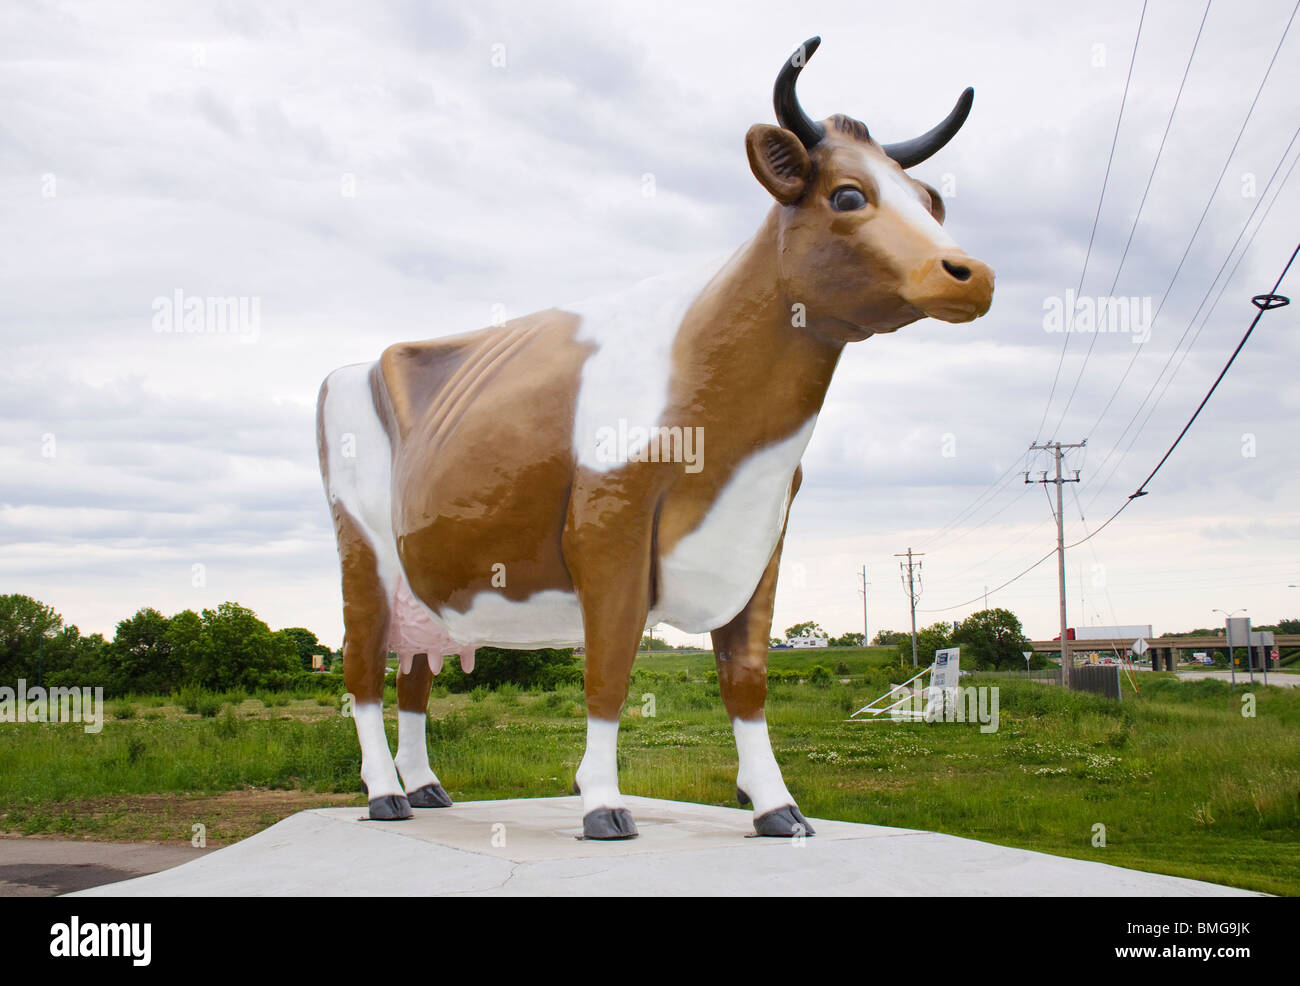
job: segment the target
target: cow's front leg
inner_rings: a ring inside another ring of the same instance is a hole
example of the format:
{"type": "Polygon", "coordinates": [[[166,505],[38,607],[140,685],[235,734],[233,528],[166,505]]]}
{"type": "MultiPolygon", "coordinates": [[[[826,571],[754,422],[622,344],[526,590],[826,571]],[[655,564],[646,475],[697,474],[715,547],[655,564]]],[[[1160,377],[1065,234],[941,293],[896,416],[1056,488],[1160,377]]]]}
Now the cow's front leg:
{"type": "MultiPolygon", "coordinates": [[[[583,797],[585,839],[628,839],[639,833],[620,793],[617,772],[617,744],[619,719],[628,691],[630,673],[644,629],[649,607],[651,538],[649,518],[628,518],[625,524],[608,516],[608,510],[598,510],[599,523],[588,523],[583,499],[575,497],[565,535],[565,556],[583,612],[585,643],[585,693],[588,717],[587,746],[575,778],[575,789],[583,797]]],[[[601,500],[605,508],[619,497],[601,500]]]]}
{"type": "Polygon", "coordinates": [[[644,628],[647,610],[643,601],[640,606],[627,600],[636,590],[611,584],[601,589],[593,589],[591,602],[583,602],[586,645],[585,670],[585,693],[588,717],[586,749],[575,778],[575,789],[582,795],[584,839],[625,839],[637,836],[637,828],[618,788],[617,745],[620,713],[627,695],[631,669],[644,628]]]}
{"type": "MultiPolygon", "coordinates": [[[[728,624],[711,632],[721,694],[734,731],[739,759],[737,790],[742,803],[753,803],[755,831],[761,836],[788,837],[815,833],[786,787],[770,743],[765,715],[768,645],[784,530],[750,603],[728,624]]],[[[798,487],[800,475],[797,470],[792,486],[791,498],[798,487]]]]}
{"type": "Polygon", "coordinates": [[[408,669],[399,670],[397,681],[399,743],[395,761],[411,808],[438,808],[451,806],[452,802],[430,765],[427,752],[426,731],[427,707],[433,676],[427,654],[416,654],[408,669]]]}

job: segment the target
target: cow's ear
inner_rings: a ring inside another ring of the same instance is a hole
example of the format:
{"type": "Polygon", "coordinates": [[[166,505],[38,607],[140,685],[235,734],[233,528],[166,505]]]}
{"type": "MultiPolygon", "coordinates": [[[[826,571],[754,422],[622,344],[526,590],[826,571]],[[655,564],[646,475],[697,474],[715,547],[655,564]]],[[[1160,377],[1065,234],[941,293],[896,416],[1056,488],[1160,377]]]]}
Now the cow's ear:
{"type": "Polygon", "coordinates": [[[946,211],[944,203],[938,191],[927,183],[918,181],[917,183],[928,193],[930,200],[930,204],[929,211],[935,220],[942,225],[946,215],[946,211]]]}
{"type": "Polygon", "coordinates": [[[806,188],[811,170],[811,162],[807,151],[797,136],[788,130],[770,125],[756,124],[746,134],[746,151],[752,171],[762,185],[782,204],[791,204],[801,198],[806,188]]]}

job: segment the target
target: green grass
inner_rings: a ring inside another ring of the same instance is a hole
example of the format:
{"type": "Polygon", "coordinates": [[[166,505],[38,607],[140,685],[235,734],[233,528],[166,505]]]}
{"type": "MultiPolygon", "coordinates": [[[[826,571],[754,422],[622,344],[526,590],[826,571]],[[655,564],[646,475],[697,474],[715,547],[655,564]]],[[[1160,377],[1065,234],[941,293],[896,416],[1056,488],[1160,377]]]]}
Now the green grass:
{"type": "MultiPolygon", "coordinates": [[[[807,671],[819,664],[834,670],[842,661],[849,669],[847,676],[859,677],[887,667],[898,668],[898,648],[888,647],[805,649],[772,651],[769,660],[773,669],[807,671]]],[[[703,652],[651,651],[639,653],[635,666],[639,670],[675,673],[686,670],[697,676],[716,667],[712,651],[703,652]]]]}
{"type": "MultiPolygon", "coordinates": [[[[911,672],[887,667],[892,648],[773,653],[773,666],[786,671],[847,663],[851,684],[773,683],[767,712],[776,752],[789,786],[807,815],[938,831],[1009,845],[1288,895],[1300,895],[1300,691],[1256,687],[1256,717],[1243,718],[1241,693],[1218,681],[1182,682],[1170,675],[1142,674],[1142,697],[1128,691],[1121,703],[1014,678],[984,679],[1000,688],[1000,729],[992,734],[962,723],[849,723],[844,717],[911,672]],[[1106,846],[1093,847],[1094,825],[1105,825],[1106,846]]],[[[359,754],[352,724],[316,694],[271,707],[238,697],[185,696],[189,706],[133,700],[147,715],[106,720],[101,734],[89,736],[73,725],[0,726],[0,830],[115,836],[115,828],[77,805],[104,798],[169,794],[179,797],[250,789],[353,794],[360,805],[359,754]],[[221,712],[204,716],[215,700],[221,712]]],[[[567,795],[583,748],[586,721],[579,687],[545,693],[506,691],[434,696],[428,727],[433,765],[453,797],[460,800],[567,795]]],[[[734,804],[735,749],[716,684],[702,679],[711,659],[673,652],[640,658],[623,721],[619,757],[623,792],[703,803],[734,804]],[[655,717],[640,715],[646,693],[654,694],[655,717]]]]}

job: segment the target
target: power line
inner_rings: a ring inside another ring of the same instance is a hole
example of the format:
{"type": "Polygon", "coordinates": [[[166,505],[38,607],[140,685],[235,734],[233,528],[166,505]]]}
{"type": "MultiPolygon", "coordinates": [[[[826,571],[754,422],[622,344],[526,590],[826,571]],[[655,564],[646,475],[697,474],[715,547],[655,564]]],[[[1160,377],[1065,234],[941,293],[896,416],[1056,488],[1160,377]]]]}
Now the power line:
{"type": "Polygon", "coordinates": [[[1287,148],[1233,244],[1179,340],[1126,427],[1103,460],[1100,469],[1104,467],[1118,449],[1119,445],[1163,378],[1164,384],[1124,451],[1101,482],[1097,491],[1089,501],[1089,506],[1097,500],[1132,450],[1168,391],[1190,352],[1219,305],[1227,288],[1232,282],[1241,264],[1280,196],[1300,157],[1294,159],[1277,190],[1251,234],[1228,275],[1222,282],[1212,305],[1205,310],[1205,304],[1228,263],[1255,213],[1266,196],[1268,189],[1300,133],[1298,126],[1287,148]],[[1203,309],[1205,314],[1170,375],[1164,379],[1165,372],[1173,361],[1189,331],[1203,309]]]}
{"type": "Polygon", "coordinates": [[[1251,299],[1258,310],[1242,338],[1216,379],[1176,439],[1135,493],[1130,495],[1130,500],[1139,496],[1146,495],[1145,489],[1179,444],[1203,409],[1246,343],[1265,312],[1289,304],[1289,299],[1277,294],[1277,290],[1300,250],[1300,243],[1298,243],[1270,292],[1264,295],[1258,295],[1251,299]]]}
{"type": "MultiPolygon", "coordinates": [[[[1253,332],[1264,313],[1289,304],[1289,299],[1276,293],[1300,251],[1299,242],[1275,282],[1270,292],[1254,296],[1251,300],[1258,310],[1227,362],[1199,405],[1170,447],[1144,481],[1105,522],[1086,536],[1068,545],[1060,544],[1013,577],[989,592],[995,593],[1024,577],[1053,555],[1089,542],[1113,522],[1135,499],[1148,494],[1146,488],[1183,439],[1213,394],[1253,332]]],[[[980,600],[985,594],[981,593],[969,600],[946,607],[920,610],[920,612],[943,612],[967,606],[980,600]]]]}
{"type": "MultiPolygon", "coordinates": [[[[1019,495],[1008,501],[1004,505],[975,526],[967,528],[944,543],[943,547],[947,548],[983,527],[995,519],[1020,500],[1028,491],[1022,491],[1019,495]]],[[[1011,484],[1007,483],[1004,487],[1011,484]]]]}
{"type": "MultiPolygon", "coordinates": [[[[1143,0],[1142,8],[1120,106],[1102,185],[1076,292],[1076,297],[1081,293],[1097,230],[1123,118],[1147,7],[1147,0],[1143,0]]],[[[1063,335],[1062,347],[1049,396],[1032,444],[1036,444],[1041,434],[1054,397],[1070,336],[1068,332],[1063,335]]]]}
{"type": "Polygon", "coordinates": [[[994,480],[951,520],[941,528],[921,540],[919,547],[926,547],[933,543],[963,519],[977,511],[977,506],[987,497],[990,492],[997,492],[1000,483],[1004,487],[1011,484],[1006,480],[1015,473],[1022,470],[1019,468],[1031,453],[1027,450],[1020,458],[1014,461],[1010,467],[994,480]]]}
{"type": "MultiPolygon", "coordinates": [[[[1179,105],[1213,0],[1207,0],[1205,8],[1163,133],[1123,250],[1107,295],[1113,297],[1146,203],[1150,189],[1179,105]]],[[[1059,432],[1079,387],[1101,330],[1100,322],[1096,327],[1070,393],[1054,430],[1059,432]]]]}
{"type": "Polygon", "coordinates": [[[956,582],[969,573],[983,567],[986,563],[1009,549],[1017,546],[1034,537],[1053,521],[1044,521],[1015,541],[1009,541],[996,551],[978,562],[964,569],[952,577],[949,581],[956,582]]]}
{"type": "MultiPolygon", "coordinates": [[[[1207,201],[1205,208],[1203,209],[1181,258],[1161,300],[1160,306],[1157,308],[1155,318],[1152,320],[1153,324],[1158,317],[1168,298],[1173,286],[1176,282],[1199,233],[1223,178],[1230,164],[1246,128],[1247,128],[1261,94],[1292,25],[1297,10],[1300,10],[1300,0],[1295,5],[1284,29],[1249,108],[1240,129],[1226,158],[1224,164],[1207,201]]],[[[1121,129],[1122,119],[1125,108],[1147,6],[1145,0],[1140,17],[1127,77],[1097,208],[1094,219],[1076,294],[1081,293],[1095,239],[1105,195],[1116,149],[1118,136],[1121,129]]],[[[1252,332],[1264,310],[1268,308],[1260,307],[1260,310],[1247,330],[1245,335],[1196,411],[1166,454],[1160,461],[1138,490],[1121,504],[1120,507],[1095,530],[1086,534],[1086,536],[1068,546],[1071,548],[1089,541],[1112,523],[1134,498],[1145,495],[1145,486],[1151,482],[1155,475],[1167,460],[1201,411],[1252,332]]],[[[1139,220],[1145,203],[1157,165],[1158,165],[1194,56],[1202,34],[1212,0],[1207,0],[1207,4],[1201,20],[1195,40],[1145,189],[1144,189],[1142,200],[1127,239],[1118,270],[1111,288],[1112,294],[1119,278],[1132,241],[1138,220],[1139,220]]],[[[1047,402],[1034,439],[1034,445],[1035,445],[1045,423],[1058,385],[1065,353],[1068,345],[1069,334],[1064,337],[1061,354],[1047,402]]],[[[992,484],[983,493],[976,497],[975,502],[941,530],[935,533],[926,543],[933,543],[933,540],[940,536],[958,522],[962,516],[974,509],[981,500],[1010,474],[1010,469],[992,484]]],[[[1120,390],[1124,380],[1126,378],[1134,363],[1140,350],[1134,353],[1133,359],[1131,361],[1115,391],[1110,397],[1099,418],[1094,424],[1094,430],[1104,419],[1106,414],[1120,390]]],[[[1006,582],[992,590],[994,593],[1013,583],[1035,569],[1051,556],[1052,552],[1049,552],[1006,582]]],[[[1256,211],[1267,193],[1268,186],[1265,187],[1264,195],[1261,196],[1260,201],[1255,206],[1224,261],[1220,269],[1220,275],[1230,259],[1242,235],[1248,227],[1256,209],[1256,211]]],[[[1091,345],[1059,421],[1057,427],[1059,428],[1076,392],[1093,347],[1091,345]]],[[[1119,437],[1121,441],[1140,413],[1164,373],[1164,370],[1158,376],[1156,382],[1148,393],[1147,398],[1144,399],[1119,437]]],[[[1213,290],[1214,283],[1218,280],[1219,274],[1212,280],[1201,307],[1198,307],[1197,312],[1193,314],[1192,319],[1183,333],[1184,338],[1195,322],[1196,316],[1213,290]]],[[[922,612],[941,612],[969,605],[981,598],[979,595],[968,601],[956,605],[936,609],[921,610],[922,612]]],[[[1271,185],[1274,176],[1275,177],[1278,169],[1285,160],[1286,154],[1290,150],[1290,145],[1286,152],[1284,152],[1282,160],[1279,163],[1268,183],[1271,185]]],[[[1259,306],[1259,301],[1262,298],[1275,298],[1277,285],[1274,287],[1274,292],[1267,296],[1257,296],[1255,302],[1259,306]]],[[[1220,297],[1231,279],[1231,275],[1224,282],[1220,290],[1220,297]]],[[[1112,448],[1111,452],[1103,462],[1100,468],[1104,468],[1106,462],[1112,456],[1116,448],[1112,448]]],[[[1217,302],[1212,307],[1206,317],[1207,322],[1215,307],[1217,307],[1217,302]]],[[[1176,353],[1183,340],[1181,338],[1174,351],[1176,353]]],[[[1290,266],[1290,261],[1284,269],[1282,277],[1290,266]]],[[[994,518],[990,517],[983,522],[986,523],[994,518]]],[[[1275,195],[1273,201],[1275,204],[1278,195],[1275,195]]],[[[1058,516],[1058,523],[1064,523],[1058,516]]],[[[1066,546],[1062,546],[1060,550],[1063,552],[1066,546]]],[[[992,516],[996,516],[1002,512],[1000,511],[992,516]]],[[[1240,264],[1241,256],[1236,263],[1240,264]]],[[[1257,225],[1255,232],[1257,233],[1259,228],[1257,225]]],[[[1204,327],[1205,322],[1203,321],[1201,327],[1204,327]]],[[[1253,241],[1254,234],[1252,234],[1251,241],[1253,241]]],[[[986,595],[988,590],[980,596],[986,595]]],[[[1246,243],[1249,249],[1250,242],[1246,243]]],[[[1278,285],[1282,279],[1279,277],[1278,285]]],[[[1267,217],[1267,209],[1264,216],[1267,217]]],[[[1134,436],[1134,442],[1138,436],[1134,436]]],[[[1294,254],[1292,255],[1292,260],[1294,260],[1294,254]]],[[[1095,334],[1093,341],[1095,345],[1095,334]]],[[[1129,449],[1133,444],[1131,441],[1129,449]]],[[[1148,421],[1151,414],[1148,414],[1148,421]]],[[[1140,435],[1142,428],[1139,428],[1140,435]]],[[[1280,195],[1280,186],[1279,186],[1279,195],[1280,195]]],[[[1172,375],[1169,380],[1172,381],[1172,375]]],[[[1142,427],[1145,426],[1145,420],[1142,427]]],[[[1288,170],[1288,178],[1290,174],[1288,170]]],[[[1297,132],[1300,133],[1300,128],[1297,132]]],[[[1154,404],[1152,410],[1154,411],[1154,404]]],[[[1244,250],[1242,256],[1244,256],[1244,250]]],[[[1172,360],[1172,354],[1170,360],[1172,360]]]]}
{"type": "MultiPolygon", "coordinates": [[[[1005,588],[1031,572],[1049,558],[1056,553],[1056,549],[1052,548],[1040,558],[1016,575],[992,589],[988,590],[988,594],[993,594],[1005,588]]],[[[965,607],[979,601],[984,597],[985,593],[981,593],[971,599],[945,607],[925,609],[919,609],[918,612],[927,613],[937,613],[965,607]]]]}
{"type": "MultiPolygon", "coordinates": [[[[1216,196],[1220,186],[1243,135],[1248,126],[1259,99],[1265,86],[1288,34],[1296,13],[1300,8],[1300,0],[1297,0],[1297,4],[1293,9],[1246,114],[1220,172],[1213,186],[1191,235],[1152,319],[1152,328],[1159,317],[1188,257],[1216,196]]],[[[1115,390],[1089,434],[1099,425],[1119,392],[1145,342],[1135,351],[1129,367],[1116,386],[1115,390]]],[[[1117,443],[1122,440],[1142,410],[1159,380],[1158,376],[1146,397],[1136,410],[1118,439],[1117,443]]],[[[1191,321],[1188,325],[1175,348],[1175,352],[1181,344],[1191,326],[1191,321]]],[[[1112,446],[1112,451],[1098,468],[1098,473],[1104,467],[1114,450],[1112,446]]],[[[1213,288],[1214,280],[1205,294],[1207,299],[1213,288]]],[[[1231,255],[1231,249],[1224,263],[1224,267],[1231,255]]],[[[1247,222],[1243,227],[1243,231],[1249,223],[1249,216],[1247,222]]],[[[1197,316],[1193,315],[1193,322],[1197,316]]],[[[1258,208],[1258,200],[1255,208],[1258,208]]]]}
{"type": "MultiPolygon", "coordinates": [[[[1298,126],[1291,139],[1260,194],[1238,233],[1232,245],[1225,256],[1224,260],[1215,276],[1211,281],[1208,289],[1196,311],[1189,322],[1189,326],[1203,308],[1205,301],[1213,290],[1213,286],[1219,279],[1244,235],[1260,206],[1267,198],[1268,192],[1272,185],[1287,156],[1300,133],[1300,128],[1298,126]]],[[[1122,375],[1110,397],[1097,419],[1089,430],[1090,435],[1100,424],[1109,410],[1122,388],[1145,343],[1145,341],[1137,346],[1127,368],[1122,375]]],[[[1266,220],[1268,215],[1289,178],[1296,162],[1294,160],[1291,167],[1279,185],[1273,199],[1268,206],[1242,252],[1237,261],[1238,265],[1253,242],[1255,236],[1266,220]]],[[[1237,269],[1235,264],[1232,272],[1220,288],[1220,297],[1237,269]]],[[[1178,349],[1186,334],[1186,329],[1178,344],[1174,348],[1174,352],[1178,349]]],[[[1127,428],[1122,432],[1119,440],[1123,439],[1123,434],[1127,432],[1127,428]]],[[[1135,414],[1140,412],[1141,406],[1145,405],[1145,399],[1135,414]]],[[[1157,377],[1157,381],[1163,374],[1163,369],[1157,377]]],[[[1109,458],[1102,461],[1102,468],[1109,458]]]]}

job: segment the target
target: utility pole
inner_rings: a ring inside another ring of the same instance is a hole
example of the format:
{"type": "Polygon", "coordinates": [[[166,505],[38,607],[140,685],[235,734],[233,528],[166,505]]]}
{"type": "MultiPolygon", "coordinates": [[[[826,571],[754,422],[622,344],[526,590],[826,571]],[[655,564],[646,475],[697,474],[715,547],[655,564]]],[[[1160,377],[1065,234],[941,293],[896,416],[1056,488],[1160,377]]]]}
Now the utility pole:
{"type": "MultiPolygon", "coordinates": [[[[1067,634],[1065,555],[1063,519],[1063,484],[1067,482],[1079,482],[1079,471],[1075,469],[1073,478],[1063,478],[1062,473],[1063,450],[1086,447],[1086,439],[1079,443],[1065,444],[1058,442],[1031,445],[1030,450],[1047,450],[1053,452],[1055,463],[1055,477],[1049,479],[1045,470],[1042,479],[1034,482],[1055,484],[1056,488],[1056,505],[1058,570],[1060,635],[1061,685],[1069,687],[1072,666],[1072,656],[1067,634]]],[[[1030,484],[1029,473],[1025,472],[1025,483],[1030,484]]]]}
{"type": "Polygon", "coordinates": [[[907,557],[906,567],[904,573],[904,563],[900,561],[900,570],[909,600],[911,616],[911,635],[913,666],[918,666],[916,631],[916,605],[919,598],[914,570],[920,570],[922,563],[913,559],[919,557],[925,553],[914,553],[910,547],[905,554],[896,552],[895,557],[907,557]]]}
{"type": "Polygon", "coordinates": [[[864,638],[863,643],[864,648],[870,644],[868,624],[868,608],[867,589],[870,583],[867,580],[866,566],[864,565],[861,570],[862,586],[861,590],[863,597],[864,638]]]}

